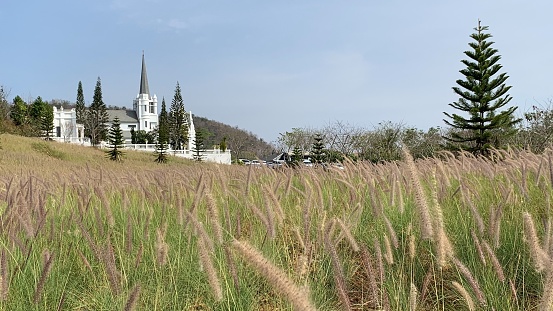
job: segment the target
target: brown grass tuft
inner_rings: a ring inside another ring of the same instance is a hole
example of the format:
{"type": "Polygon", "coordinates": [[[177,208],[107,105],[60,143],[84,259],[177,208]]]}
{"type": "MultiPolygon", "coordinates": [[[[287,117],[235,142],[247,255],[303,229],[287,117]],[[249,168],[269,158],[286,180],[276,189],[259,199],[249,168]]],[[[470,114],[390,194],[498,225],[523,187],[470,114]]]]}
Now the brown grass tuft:
{"type": "Polygon", "coordinates": [[[432,239],[434,235],[434,230],[430,210],[427,199],[426,195],[422,186],[418,170],[411,155],[406,147],[403,147],[402,149],[404,157],[410,176],[411,184],[414,190],[415,200],[418,214],[420,219],[421,235],[423,239],[432,239]]]}
{"type": "Polygon", "coordinates": [[[286,298],[293,306],[295,310],[302,311],[310,310],[312,311],[316,310],[309,298],[309,293],[307,288],[299,287],[287,276],[285,272],[271,263],[258,251],[245,241],[233,240],[232,245],[234,248],[241,256],[245,258],[247,263],[251,265],[272,284],[277,291],[283,294],[286,298]]]}
{"type": "Polygon", "coordinates": [[[9,290],[8,269],[7,259],[6,255],[6,251],[3,246],[0,252],[0,301],[4,301],[7,299],[9,290]]]}
{"type": "Polygon", "coordinates": [[[223,294],[220,282],[214,265],[209,252],[206,247],[206,243],[204,242],[203,238],[199,237],[197,239],[197,245],[201,264],[205,270],[207,275],[209,284],[212,289],[214,297],[215,297],[216,301],[221,301],[223,298],[223,294]]]}
{"type": "Polygon", "coordinates": [[[524,230],[527,242],[530,248],[530,254],[534,262],[537,271],[540,272],[544,270],[546,266],[550,259],[546,252],[541,248],[532,217],[527,211],[523,213],[524,226],[524,230]]]}
{"type": "Polygon", "coordinates": [[[471,311],[475,310],[474,302],[473,302],[472,298],[466,289],[459,283],[455,281],[453,281],[452,284],[455,289],[460,293],[463,298],[466,304],[469,311],[471,311]]]}
{"type": "Polygon", "coordinates": [[[40,301],[42,292],[44,288],[46,281],[46,280],[50,273],[52,266],[53,258],[54,258],[53,254],[50,254],[48,250],[45,250],[45,254],[44,259],[46,259],[42,272],[33,297],[33,302],[36,304],[40,301]]]}
{"type": "Polygon", "coordinates": [[[455,258],[452,258],[453,263],[455,264],[458,270],[463,276],[467,282],[471,285],[473,291],[478,301],[482,306],[486,305],[486,301],[483,293],[479,284],[470,271],[461,261],[454,257],[455,258]]]}
{"type": "Polygon", "coordinates": [[[125,305],[124,311],[134,311],[138,301],[138,299],[140,295],[141,288],[140,284],[136,284],[130,294],[125,305]]]}

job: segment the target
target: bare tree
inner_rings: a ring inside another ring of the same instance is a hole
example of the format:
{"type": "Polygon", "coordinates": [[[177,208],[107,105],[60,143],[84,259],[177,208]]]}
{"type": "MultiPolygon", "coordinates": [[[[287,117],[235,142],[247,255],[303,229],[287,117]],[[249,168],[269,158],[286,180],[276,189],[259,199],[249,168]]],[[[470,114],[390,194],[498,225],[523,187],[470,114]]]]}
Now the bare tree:
{"type": "Polygon", "coordinates": [[[366,131],[364,129],[345,123],[341,121],[336,121],[333,123],[329,123],[322,131],[328,146],[328,149],[336,151],[341,153],[345,155],[351,155],[357,153],[358,145],[359,140],[366,131]]]}
{"type": "Polygon", "coordinates": [[[303,151],[310,150],[314,140],[314,136],[317,131],[312,129],[298,128],[293,128],[291,132],[280,133],[278,140],[278,147],[281,151],[289,153],[294,149],[297,148],[303,151]]]}
{"type": "Polygon", "coordinates": [[[70,121],[66,121],[63,128],[63,137],[65,142],[70,141],[72,136],[74,133],[76,129],[76,128],[75,124],[70,121]]]}

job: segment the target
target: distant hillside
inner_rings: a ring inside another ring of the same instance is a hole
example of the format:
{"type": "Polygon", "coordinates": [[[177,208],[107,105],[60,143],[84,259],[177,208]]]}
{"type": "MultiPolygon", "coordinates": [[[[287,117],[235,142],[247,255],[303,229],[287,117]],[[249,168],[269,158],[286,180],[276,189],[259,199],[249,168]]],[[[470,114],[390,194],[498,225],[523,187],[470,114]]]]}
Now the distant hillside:
{"type": "Polygon", "coordinates": [[[233,127],[223,123],[198,116],[193,115],[194,124],[196,131],[203,131],[206,133],[205,138],[205,146],[209,148],[213,145],[219,145],[225,136],[226,138],[227,148],[231,150],[233,159],[240,158],[244,158],[253,159],[258,158],[263,159],[275,153],[274,147],[252,133],[237,127],[233,127]]]}

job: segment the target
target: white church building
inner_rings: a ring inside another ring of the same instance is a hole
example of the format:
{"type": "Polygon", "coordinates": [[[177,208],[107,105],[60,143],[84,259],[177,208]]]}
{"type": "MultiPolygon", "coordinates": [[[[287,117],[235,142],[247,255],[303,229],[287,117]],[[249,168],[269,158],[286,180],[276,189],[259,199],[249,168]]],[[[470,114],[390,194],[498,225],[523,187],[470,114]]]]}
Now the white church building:
{"type": "MultiPolygon", "coordinates": [[[[133,110],[107,110],[109,120],[108,127],[111,126],[111,122],[118,116],[125,141],[127,149],[133,149],[143,151],[149,151],[153,152],[155,149],[155,144],[131,144],[131,130],[150,132],[158,126],[158,103],[156,94],[151,95],[150,93],[144,56],[143,53],[139,93],[133,101],[133,110]]],[[[84,137],[84,126],[76,123],[76,114],[75,109],[65,110],[62,108],[53,107],[54,113],[54,139],[58,141],[76,143],[86,145],[90,145],[88,139],[84,137]]],[[[187,114],[188,136],[188,144],[186,149],[182,150],[169,150],[170,153],[176,156],[193,159],[193,151],[195,148],[195,139],[196,131],[193,123],[192,112],[188,110],[187,114]]],[[[230,150],[222,151],[218,149],[208,149],[201,153],[205,161],[227,164],[231,164],[231,157],[230,150]]]]}

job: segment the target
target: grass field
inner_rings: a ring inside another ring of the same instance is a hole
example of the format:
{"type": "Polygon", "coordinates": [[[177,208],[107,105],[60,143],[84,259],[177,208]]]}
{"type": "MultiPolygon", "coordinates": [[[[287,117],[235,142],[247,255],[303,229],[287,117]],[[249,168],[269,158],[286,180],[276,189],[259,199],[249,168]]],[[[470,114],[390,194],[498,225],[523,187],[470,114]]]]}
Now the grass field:
{"type": "Polygon", "coordinates": [[[109,162],[100,150],[2,134],[0,156],[0,309],[5,310],[549,310],[553,305],[553,226],[551,204],[553,172],[552,153],[538,154],[498,151],[492,160],[444,154],[439,158],[413,162],[406,153],[406,161],[386,164],[346,163],[344,170],[312,168],[292,169],[272,169],[199,163],[171,158],[167,165],[156,164],[152,154],[128,152],[123,163],[109,162]]]}

